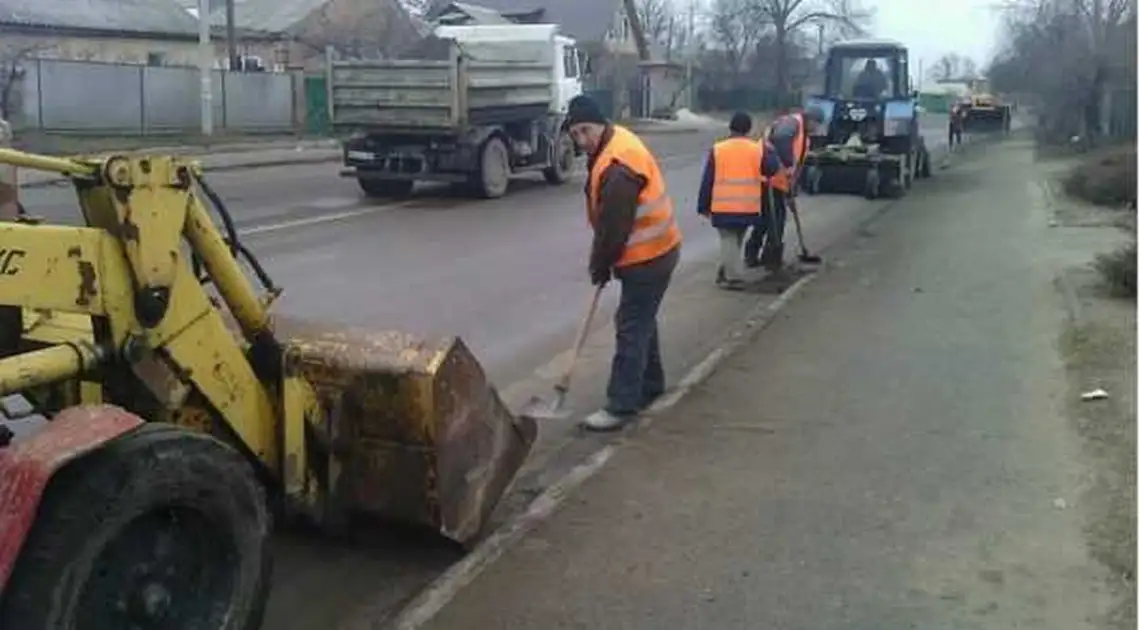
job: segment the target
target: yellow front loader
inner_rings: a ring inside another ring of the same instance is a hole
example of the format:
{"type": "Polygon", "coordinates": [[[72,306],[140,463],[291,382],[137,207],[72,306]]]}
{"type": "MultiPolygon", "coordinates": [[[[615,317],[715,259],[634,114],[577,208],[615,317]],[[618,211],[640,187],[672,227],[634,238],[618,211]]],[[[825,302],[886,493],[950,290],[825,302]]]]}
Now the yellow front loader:
{"type": "Polygon", "coordinates": [[[242,242],[224,205],[202,179],[198,165],[169,157],[53,158],[0,149],[0,164],[63,173],[73,181],[85,227],[47,225],[22,210],[0,222],[0,387],[7,418],[0,426],[0,628],[7,630],[125,630],[134,628],[252,630],[259,627],[270,580],[269,538],[273,517],[306,519],[332,532],[381,519],[428,526],[461,543],[477,537],[536,438],[534,422],[511,415],[466,347],[459,339],[425,340],[394,332],[359,331],[282,320],[269,312],[280,290],[242,242]]]}

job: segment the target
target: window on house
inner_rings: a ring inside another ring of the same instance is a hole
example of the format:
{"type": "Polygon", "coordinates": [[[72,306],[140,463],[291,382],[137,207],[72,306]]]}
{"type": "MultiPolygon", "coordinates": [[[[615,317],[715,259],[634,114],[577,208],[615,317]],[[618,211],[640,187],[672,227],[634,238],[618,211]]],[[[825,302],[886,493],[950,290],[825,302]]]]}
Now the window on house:
{"type": "Polygon", "coordinates": [[[147,54],[147,66],[160,66],[164,65],[165,61],[165,53],[159,52],[151,52],[147,54]]]}

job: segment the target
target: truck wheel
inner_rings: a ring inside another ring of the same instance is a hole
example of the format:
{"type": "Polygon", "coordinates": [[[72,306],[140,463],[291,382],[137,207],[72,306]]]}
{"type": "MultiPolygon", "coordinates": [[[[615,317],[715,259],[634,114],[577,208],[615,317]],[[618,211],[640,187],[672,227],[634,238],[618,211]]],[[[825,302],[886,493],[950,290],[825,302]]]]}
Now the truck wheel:
{"type": "Polygon", "coordinates": [[[481,154],[477,184],[476,188],[480,196],[489,199],[502,197],[507,191],[510,174],[510,162],[507,147],[500,138],[493,137],[484,144],[481,154]]]}
{"type": "Polygon", "coordinates": [[[361,189],[367,197],[374,198],[402,198],[410,195],[414,187],[414,181],[402,180],[388,180],[378,179],[358,178],[358,183],[361,189]]]}
{"type": "Polygon", "coordinates": [[[271,524],[264,493],[248,462],[232,448],[209,436],[169,425],[146,424],[59,471],[49,484],[0,605],[0,628],[122,630],[129,628],[206,628],[222,630],[254,630],[261,625],[272,571],[268,546],[271,524]]]}
{"type": "Polygon", "coordinates": [[[574,167],[575,149],[573,141],[568,134],[562,133],[557,140],[551,165],[543,169],[544,178],[549,183],[555,185],[563,184],[569,179],[574,167]]]}

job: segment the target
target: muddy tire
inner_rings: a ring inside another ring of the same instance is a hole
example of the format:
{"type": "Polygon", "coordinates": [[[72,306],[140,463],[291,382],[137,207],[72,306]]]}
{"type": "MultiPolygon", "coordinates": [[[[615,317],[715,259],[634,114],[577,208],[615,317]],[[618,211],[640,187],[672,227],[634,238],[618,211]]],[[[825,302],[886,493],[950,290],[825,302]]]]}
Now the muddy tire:
{"type": "Polygon", "coordinates": [[[553,152],[551,166],[547,167],[542,171],[545,179],[549,184],[558,185],[565,183],[572,175],[575,157],[575,149],[573,141],[567,133],[561,133],[557,139],[553,152]]]}
{"type": "Polygon", "coordinates": [[[358,183],[361,189],[368,198],[404,198],[411,194],[414,187],[414,181],[400,180],[389,180],[358,178],[358,183]]]}
{"type": "Polygon", "coordinates": [[[881,179],[876,167],[867,171],[864,184],[863,194],[866,199],[871,200],[878,198],[880,194],[881,179]]]}
{"type": "Polygon", "coordinates": [[[925,179],[930,178],[932,174],[932,170],[930,162],[930,155],[924,143],[921,143],[918,152],[918,162],[916,170],[916,177],[920,179],[925,179]]]}
{"type": "Polygon", "coordinates": [[[804,173],[801,185],[804,192],[809,195],[816,195],[821,193],[822,174],[822,170],[817,166],[812,165],[807,167],[804,173]]]}
{"type": "Polygon", "coordinates": [[[501,138],[493,137],[484,143],[480,156],[479,170],[473,183],[479,197],[489,199],[501,198],[507,192],[511,170],[508,150],[501,138]]]}
{"type": "Polygon", "coordinates": [[[146,424],[59,471],[49,485],[0,604],[0,628],[47,630],[124,630],[128,628],[207,628],[221,630],[256,630],[261,624],[268,592],[271,567],[268,543],[271,525],[264,492],[247,461],[232,448],[211,437],[169,425],[146,424]]]}

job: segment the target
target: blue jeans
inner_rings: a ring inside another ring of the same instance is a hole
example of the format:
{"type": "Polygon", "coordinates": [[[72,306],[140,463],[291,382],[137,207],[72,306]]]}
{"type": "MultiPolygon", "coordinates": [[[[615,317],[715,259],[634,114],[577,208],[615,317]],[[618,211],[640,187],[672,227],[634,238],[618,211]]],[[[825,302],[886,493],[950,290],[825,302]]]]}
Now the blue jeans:
{"type": "Polygon", "coordinates": [[[763,201],[763,209],[759,222],[753,229],[744,247],[744,259],[749,266],[757,266],[762,263],[771,268],[782,267],[783,253],[783,239],[787,217],[787,193],[774,189],[770,199],[766,190],[763,201]]]}
{"type": "Polygon", "coordinates": [[[616,341],[607,391],[607,411],[614,415],[633,415],[644,409],[665,391],[665,377],[661,355],[657,315],[680,255],[680,246],[665,255],[647,262],[615,270],[615,276],[621,283],[621,295],[615,318],[616,341]]]}

